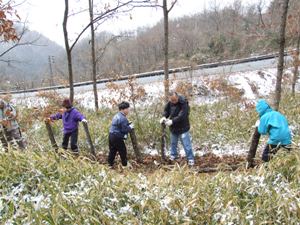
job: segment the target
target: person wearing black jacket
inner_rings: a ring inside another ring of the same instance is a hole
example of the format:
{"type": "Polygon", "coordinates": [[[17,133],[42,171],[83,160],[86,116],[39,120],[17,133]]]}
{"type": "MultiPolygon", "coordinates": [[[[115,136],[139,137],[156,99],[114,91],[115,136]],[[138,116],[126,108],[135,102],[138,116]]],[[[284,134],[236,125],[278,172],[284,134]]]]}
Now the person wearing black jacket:
{"type": "Polygon", "coordinates": [[[177,145],[178,147],[178,140],[180,140],[182,144],[185,151],[186,156],[189,165],[194,165],[194,154],[192,148],[191,139],[189,129],[190,131],[189,116],[189,108],[188,101],[184,97],[179,95],[175,92],[171,92],[169,95],[169,101],[166,105],[164,111],[163,116],[160,121],[161,124],[165,123],[164,124],[170,127],[171,137],[171,151],[170,160],[174,160],[178,158],[177,145]]]}

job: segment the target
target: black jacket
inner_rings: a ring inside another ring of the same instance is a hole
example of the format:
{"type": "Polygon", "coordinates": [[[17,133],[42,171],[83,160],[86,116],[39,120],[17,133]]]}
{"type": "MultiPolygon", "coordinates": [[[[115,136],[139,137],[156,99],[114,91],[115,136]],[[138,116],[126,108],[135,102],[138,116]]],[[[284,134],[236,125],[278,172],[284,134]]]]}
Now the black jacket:
{"type": "Polygon", "coordinates": [[[179,96],[179,100],[175,105],[170,102],[167,103],[164,110],[163,116],[172,120],[173,124],[170,127],[171,132],[175,134],[181,134],[186,132],[189,131],[190,127],[189,120],[189,107],[188,102],[183,96],[179,96]]]}

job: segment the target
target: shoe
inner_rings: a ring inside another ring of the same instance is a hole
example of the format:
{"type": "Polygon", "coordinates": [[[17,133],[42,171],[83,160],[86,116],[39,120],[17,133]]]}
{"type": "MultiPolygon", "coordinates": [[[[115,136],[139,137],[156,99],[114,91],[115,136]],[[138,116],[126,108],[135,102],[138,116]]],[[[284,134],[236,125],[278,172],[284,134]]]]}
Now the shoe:
{"type": "Polygon", "coordinates": [[[188,165],[190,166],[194,166],[195,164],[194,160],[188,160],[188,165]]]}
{"type": "Polygon", "coordinates": [[[179,157],[177,156],[172,156],[171,154],[170,159],[172,161],[179,159],[179,157]]]}

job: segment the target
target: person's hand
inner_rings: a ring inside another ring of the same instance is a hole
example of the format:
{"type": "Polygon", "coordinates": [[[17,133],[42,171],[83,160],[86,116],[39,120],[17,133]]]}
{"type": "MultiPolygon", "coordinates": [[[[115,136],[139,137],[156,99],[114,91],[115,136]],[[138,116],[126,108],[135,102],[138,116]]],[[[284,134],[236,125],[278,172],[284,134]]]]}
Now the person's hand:
{"type": "Polygon", "coordinates": [[[255,124],[255,127],[258,127],[260,123],[260,120],[257,120],[255,124]]]}
{"type": "Polygon", "coordinates": [[[89,122],[85,119],[84,118],[81,122],[85,123],[89,122]]]}
{"type": "Polygon", "coordinates": [[[129,126],[131,129],[134,129],[134,124],[132,123],[130,123],[129,126]]]}
{"type": "Polygon", "coordinates": [[[168,119],[165,121],[165,123],[167,126],[171,126],[173,124],[172,120],[168,119]]]}
{"type": "Polygon", "coordinates": [[[45,119],[46,124],[47,123],[50,123],[51,122],[51,118],[49,117],[45,119]]]}
{"type": "Polygon", "coordinates": [[[165,123],[167,119],[165,118],[167,117],[162,117],[160,120],[160,124],[161,124],[165,123]]]}

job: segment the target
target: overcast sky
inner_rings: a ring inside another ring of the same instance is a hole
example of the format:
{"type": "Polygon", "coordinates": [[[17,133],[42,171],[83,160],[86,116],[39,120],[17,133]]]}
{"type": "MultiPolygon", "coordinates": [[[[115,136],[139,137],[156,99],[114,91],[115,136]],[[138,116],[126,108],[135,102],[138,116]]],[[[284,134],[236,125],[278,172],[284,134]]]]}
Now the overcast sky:
{"type": "MultiPolygon", "coordinates": [[[[29,29],[37,31],[52,40],[63,46],[64,46],[64,42],[62,28],[62,24],[64,9],[64,0],[27,0],[22,6],[18,8],[18,12],[23,21],[27,18],[29,29]]],[[[120,17],[104,24],[99,28],[99,32],[104,30],[116,33],[127,30],[132,30],[142,26],[149,26],[153,25],[163,18],[162,9],[140,8],[133,11],[130,16],[129,14],[120,17]]],[[[208,9],[213,1],[222,6],[233,3],[235,0],[179,0],[170,14],[170,19],[174,18],[197,13],[202,12],[204,8],[208,9]]],[[[88,21],[88,15],[78,15],[71,18],[68,24],[69,34],[70,32],[70,38],[74,37],[88,21]]],[[[240,0],[244,5],[248,5],[251,3],[259,2],[261,0],[240,0]]],[[[79,0],[70,0],[71,4],[69,8],[76,7],[77,9],[79,0]]],[[[79,4],[82,4],[82,7],[86,7],[88,0],[81,0],[79,4]]],[[[264,0],[266,4],[271,0],[264,0]]],[[[114,0],[105,0],[107,2],[114,0]]]]}

